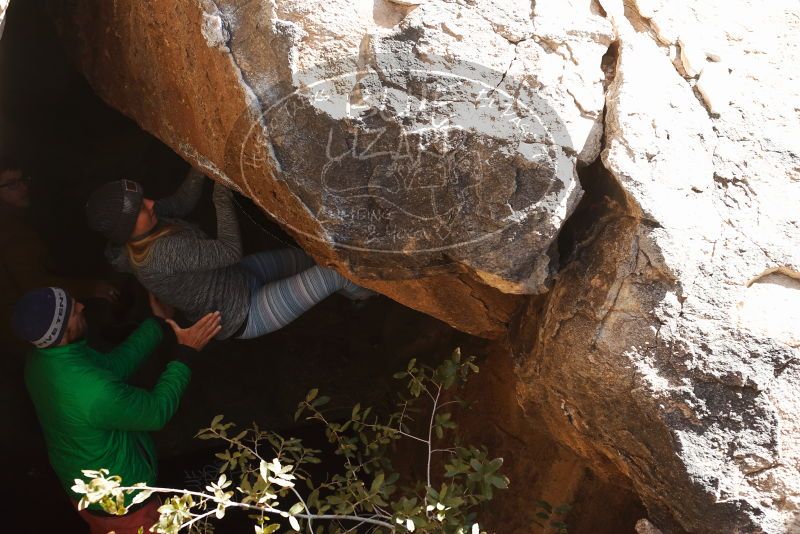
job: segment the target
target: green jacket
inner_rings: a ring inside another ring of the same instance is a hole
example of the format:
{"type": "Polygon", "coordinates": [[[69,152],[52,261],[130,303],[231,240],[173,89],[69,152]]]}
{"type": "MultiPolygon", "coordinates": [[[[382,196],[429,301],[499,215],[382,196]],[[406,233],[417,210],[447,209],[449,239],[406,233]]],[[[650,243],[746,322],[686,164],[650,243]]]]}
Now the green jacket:
{"type": "Polygon", "coordinates": [[[50,462],[62,484],[72,499],[80,498],[70,490],[75,478],[83,478],[81,470],[107,468],[111,475],[120,475],[125,486],[140,482],[154,484],[156,480],[156,457],[154,444],[148,432],[161,429],[174,414],[190,377],[190,369],[180,361],[170,361],[155,387],[150,391],[131,386],[125,382],[161,341],[163,334],[161,325],[155,319],[147,319],[122,343],[109,353],[100,353],[87,346],[85,340],[53,348],[33,350],[26,363],[25,380],[45,436],[50,462]]]}

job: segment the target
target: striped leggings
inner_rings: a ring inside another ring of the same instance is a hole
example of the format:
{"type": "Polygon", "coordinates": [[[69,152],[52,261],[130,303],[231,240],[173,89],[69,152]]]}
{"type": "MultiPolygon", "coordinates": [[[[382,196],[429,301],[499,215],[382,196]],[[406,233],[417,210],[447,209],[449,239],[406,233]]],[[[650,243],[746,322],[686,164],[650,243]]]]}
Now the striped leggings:
{"type": "Polygon", "coordinates": [[[352,300],[360,300],[376,294],[351,282],[335,271],[316,265],[312,259],[301,250],[292,248],[286,248],[266,251],[244,257],[239,263],[252,273],[250,307],[245,329],[238,339],[250,339],[275,331],[287,325],[319,302],[336,291],[352,300]]]}

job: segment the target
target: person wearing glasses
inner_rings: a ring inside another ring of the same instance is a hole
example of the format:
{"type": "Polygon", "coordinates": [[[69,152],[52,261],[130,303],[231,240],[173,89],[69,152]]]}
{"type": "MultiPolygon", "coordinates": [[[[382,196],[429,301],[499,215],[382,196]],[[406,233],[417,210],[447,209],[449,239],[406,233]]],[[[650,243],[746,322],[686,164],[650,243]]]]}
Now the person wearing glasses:
{"type": "Polygon", "coordinates": [[[118,290],[107,281],[84,277],[62,276],[55,274],[48,269],[48,251],[42,238],[34,228],[29,219],[30,196],[29,179],[15,161],[8,159],[0,160],[0,296],[2,308],[0,312],[0,341],[7,347],[13,347],[19,351],[24,349],[8,327],[12,306],[25,292],[36,287],[51,286],[63,287],[78,298],[99,298],[114,302],[118,296],[118,290]]]}
{"type": "Polygon", "coordinates": [[[24,176],[20,169],[10,168],[3,170],[0,174],[0,200],[7,206],[12,206],[20,209],[24,209],[28,207],[30,202],[28,184],[30,180],[29,176],[24,176]]]}
{"type": "MultiPolygon", "coordinates": [[[[30,215],[31,197],[28,177],[16,162],[0,156],[0,345],[4,356],[0,365],[0,417],[8,427],[14,429],[15,440],[4,440],[0,452],[3,457],[16,459],[9,468],[11,478],[24,481],[32,488],[46,478],[48,469],[45,444],[35,418],[34,408],[26,393],[24,381],[24,356],[30,346],[15,335],[11,325],[14,304],[29,291],[39,287],[61,287],[87,304],[96,306],[94,315],[106,317],[97,310],[106,310],[117,297],[117,290],[107,282],[91,278],[57,275],[48,269],[50,255],[43,239],[33,226],[30,215]]],[[[95,328],[103,323],[95,322],[95,328]]]]}

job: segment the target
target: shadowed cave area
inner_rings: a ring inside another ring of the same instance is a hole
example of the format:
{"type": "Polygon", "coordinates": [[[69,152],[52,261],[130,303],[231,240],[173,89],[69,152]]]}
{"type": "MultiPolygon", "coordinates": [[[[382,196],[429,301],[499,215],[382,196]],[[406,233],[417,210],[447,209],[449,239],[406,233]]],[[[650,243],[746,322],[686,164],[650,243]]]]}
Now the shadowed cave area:
{"type": "MultiPolygon", "coordinates": [[[[200,489],[217,476],[213,445],[193,438],[217,413],[245,428],[253,421],[261,427],[308,439],[313,446],[325,446],[321,428],[294,423],[294,408],[309,389],[316,388],[333,398],[331,416],[346,416],[354,403],[386,409],[399,388],[392,375],[414,357],[436,363],[459,345],[464,353],[478,355],[481,372],[467,391],[467,397],[479,402],[461,422],[464,435],[503,457],[516,494],[499,494],[487,512],[488,522],[497,533],[530,532],[529,511],[522,512],[523,503],[540,498],[571,503],[570,532],[633,532],[633,522],[647,514],[630,490],[602,480],[572,452],[551,440],[534,414],[523,414],[515,396],[513,362],[501,345],[464,334],[442,322],[379,296],[358,304],[334,294],[289,326],[256,340],[212,342],[197,359],[190,384],[177,413],[164,430],[154,434],[160,457],[160,484],[200,489]]],[[[48,249],[48,269],[58,275],[109,279],[123,290],[119,302],[89,301],[90,341],[102,347],[115,344],[149,313],[145,291],[130,277],[113,272],[103,256],[104,240],[87,229],[82,206],[90,191],[103,182],[123,178],[139,181],[150,199],[172,194],[190,167],[166,146],[97,98],[62,50],[51,23],[33,2],[14,2],[10,8],[0,46],[0,148],[32,178],[29,220],[48,249]]],[[[83,532],[87,529],[72,509],[48,463],[41,433],[22,381],[23,349],[9,340],[4,340],[2,400],[5,435],[2,456],[12,458],[1,498],[26,518],[17,532],[83,532]],[[48,513],[38,512],[45,502],[48,513]]],[[[245,253],[293,245],[292,239],[263,215],[247,198],[236,196],[245,253]]],[[[213,236],[215,224],[210,180],[192,220],[213,236]]],[[[137,375],[133,383],[148,387],[154,383],[167,359],[157,352],[137,375]]],[[[218,526],[218,532],[244,532],[252,529],[242,514],[232,514],[218,526]]],[[[586,222],[574,220],[559,245],[566,256],[586,222]]],[[[415,474],[415,450],[398,450],[399,463],[415,474]]],[[[586,218],[598,204],[588,199],[576,213],[586,218]]],[[[588,172],[589,179],[599,171],[595,165],[588,172]]]]}

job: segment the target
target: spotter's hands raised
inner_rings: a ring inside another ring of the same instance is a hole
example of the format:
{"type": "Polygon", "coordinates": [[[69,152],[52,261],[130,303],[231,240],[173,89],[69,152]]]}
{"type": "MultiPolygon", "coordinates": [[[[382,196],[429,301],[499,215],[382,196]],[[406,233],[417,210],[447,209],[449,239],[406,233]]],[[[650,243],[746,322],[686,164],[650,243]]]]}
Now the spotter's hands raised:
{"type": "Polygon", "coordinates": [[[221,322],[221,315],[218,311],[207,314],[190,327],[183,329],[173,319],[166,319],[166,322],[174,329],[178,344],[184,345],[192,348],[198,351],[202,350],[212,338],[218,334],[222,329],[221,322]]]}

